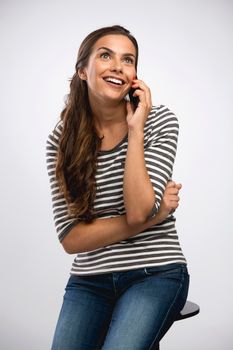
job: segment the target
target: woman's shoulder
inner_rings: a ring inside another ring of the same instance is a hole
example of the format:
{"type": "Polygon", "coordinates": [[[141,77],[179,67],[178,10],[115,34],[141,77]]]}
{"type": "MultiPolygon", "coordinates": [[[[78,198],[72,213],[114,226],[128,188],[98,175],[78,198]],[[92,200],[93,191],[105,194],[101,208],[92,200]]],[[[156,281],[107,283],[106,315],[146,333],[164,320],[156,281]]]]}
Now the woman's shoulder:
{"type": "Polygon", "coordinates": [[[167,106],[162,104],[160,105],[154,105],[151,110],[146,121],[144,131],[144,136],[146,143],[151,141],[153,139],[158,139],[163,135],[171,132],[174,133],[178,134],[179,126],[178,119],[174,112],[167,106]]]}
{"type": "Polygon", "coordinates": [[[148,122],[153,123],[151,122],[156,122],[157,126],[159,122],[160,123],[165,123],[169,121],[178,124],[178,119],[175,113],[166,105],[160,104],[161,105],[156,105],[152,106],[152,108],[148,116],[148,122]]]}

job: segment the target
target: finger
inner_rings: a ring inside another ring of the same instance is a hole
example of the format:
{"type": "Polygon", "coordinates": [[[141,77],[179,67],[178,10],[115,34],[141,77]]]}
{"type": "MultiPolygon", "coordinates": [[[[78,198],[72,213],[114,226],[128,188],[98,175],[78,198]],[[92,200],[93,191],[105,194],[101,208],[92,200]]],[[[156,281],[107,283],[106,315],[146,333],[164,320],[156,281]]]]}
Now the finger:
{"type": "Polygon", "coordinates": [[[132,85],[133,84],[140,86],[144,89],[144,88],[149,89],[149,88],[144,81],[143,81],[139,79],[133,79],[132,81],[132,85]]]}
{"type": "Polygon", "coordinates": [[[149,109],[147,101],[145,92],[144,91],[140,89],[136,89],[133,95],[134,96],[140,97],[139,98],[139,106],[140,106],[146,109],[146,111],[149,109]]]}
{"type": "Polygon", "coordinates": [[[135,87],[133,87],[135,90],[133,94],[133,96],[137,97],[135,96],[138,96],[141,100],[141,97],[144,101],[146,98],[146,96],[145,91],[139,88],[135,87]]]}
{"type": "Polygon", "coordinates": [[[179,202],[180,200],[180,198],[177,194],[176,197],[175,195],[173,199],[172,197],[172,201],[179,202]]]}
{"type": "MultiPolygon", "coordinates": [[[[140,91],[140,90],[144,92],[145,96],[144,102],[145,101],[149,110],[152,108],[152,104],[151,93],[150,89],[143,81],[139,80],[133,80],[133,82],[132,86],[135,90],[135,88],[140,91]],[[138,88],[140,89],[137,89],[138,88]]],[[[143,98],[142,99],[143,101],[143,98]]]]}
{"type": "Polygon", "coordinates": [[[179,204],[178,202],[175,202],[173,208],[176,209],[178,208],[179,204]]]}
{"type": "Polygon", "coordinates": [[[166,189],[172,187],[176,188],[178,191],[182,188],[182,184],[178,183],[180,184],[177,184],[173,181],[168,181],[166,188],[166,189]]]}
{"type": "Polygon", "coordinates": [[[176,184],[176,188],[178,188],[180,190],[182,188],[182,184],[178,183],[180,184],[176,184]]]}
{"type": "Polygon", "coordinates": [[[166,188],[170,188],[175,187],[176,183],[173,181],[168,181],[167,186],[166,184],[166,188]]]}
{"type": "Polygon", "coordinates": [[[127,112],[128,116],[132,116],[134,113],[134,111],[132,105],[130,101],[127,101],[126,104],[127,112]]]}
{"type": "Polygon", "coordinates": [[[147,87],[147,86],[144,81],[143,81],[139,79],[133,79],[132,82],[134,84],[142,85],[143,86],[147,87]]]}
{"type": "Polygon", "coordinates": [[[175,195],[179,194],[179,189],[175,187],[172,187],[167,190],[167,195],[175,195]]]}
{"type": "Polygon", "coordinates": [[[180,200],[180,196],[179,198],[178,194],[171,194],[167,195],[167,200],[168,202],[173,201],[179,201],[180,200]]]}
{"type": "Polygon", "coordinates": [[[134,80],[133,87],[134,88],[138,87],[145,92],[146,99],[147,105],[148,103],[148,106],[152,104],[151,99],[151,92],[149,87],[141,80],[134,80]]]}
{"type": "Polygon", "coordinates": [[[179,202],[177,201],[171,201],[170,203],[170,207],[173,208],[177,208],[179,206],[179,202]]]}

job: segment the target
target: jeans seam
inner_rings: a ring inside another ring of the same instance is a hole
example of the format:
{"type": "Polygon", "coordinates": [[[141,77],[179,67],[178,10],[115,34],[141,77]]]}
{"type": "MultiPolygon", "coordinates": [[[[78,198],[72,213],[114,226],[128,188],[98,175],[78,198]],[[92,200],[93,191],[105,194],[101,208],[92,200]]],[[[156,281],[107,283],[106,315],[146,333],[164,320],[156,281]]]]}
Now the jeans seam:
{"type": "Polygon", "coordinates": [[[177,299],[183,285],[184,281],[184,273],[182,273],[182,279],[180,283],[180,286],[175,296],[173,301],[168,310],[160,327],[156,335],[156,336],[153,341],[148,350],[152,350],[154,348],[152,348],[155,344],[159,334],[160,334],[160,332],[165,323],[165,322],[167,319],[167,317],[170,311],[174,304],[177,299]]]}
{"type": "Polygon", "coordinates": [[[147,272],[147,268],[145,266],[144,270],[144,274],[145,272],[146,276],[149,276],[152,275],[147,272]]]}
{"type": "Polygon", "coordinates": [[[117,292],[116,281],[117,280],[119,279],[115,277],[116,275],[117,274],[113,272],[112,275],[112,281],[114,289],[115,296],[117,296],[117,292]]]}

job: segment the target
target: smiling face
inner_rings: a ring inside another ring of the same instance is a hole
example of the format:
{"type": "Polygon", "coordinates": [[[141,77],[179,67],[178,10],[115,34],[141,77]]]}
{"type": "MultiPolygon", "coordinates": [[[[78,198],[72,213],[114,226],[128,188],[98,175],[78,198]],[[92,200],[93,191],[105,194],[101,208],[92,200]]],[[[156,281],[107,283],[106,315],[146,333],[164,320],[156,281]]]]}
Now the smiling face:
{"type": "Polygon", "coordinates": [[[81,79],[86,80],[87,83],[89,99],[91,104],[96,103],[106,103],[117,104],[122,101],[127,94],[131,87],[132,81],[136,76],[136,70],[135,66],[136,62],[136,50],[133,44],[129,38],[123,35],[114,34],[112,35],[106,35],[97,40],[92,49],[92,52],[89,58],[87,66],[79,70],[79,75],[81,79]]]}

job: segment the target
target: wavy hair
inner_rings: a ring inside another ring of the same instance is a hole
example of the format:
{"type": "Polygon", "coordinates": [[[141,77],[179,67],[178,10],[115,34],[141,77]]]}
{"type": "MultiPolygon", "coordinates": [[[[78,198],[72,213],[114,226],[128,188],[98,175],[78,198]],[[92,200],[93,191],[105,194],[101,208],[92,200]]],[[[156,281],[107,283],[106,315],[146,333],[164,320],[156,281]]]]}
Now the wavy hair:
{"type": "Polygon", "coordinates": [[[118,25],[100,28],[90,33],[83,41],[80,46],[74,74],[70,80],[70,91],[66,98],[65,106],[61,113],[60,118],[62,121],[63,127],[59,143],[56,167],[56,177],[60,191],[64,194],[69,210],[70,214],[86,222],[91,222],[95,217],[94,206],[94,202],[96,194],[96,185],[95,176],[97,168],[97,157],[101,144],[101,140],[98,135],[93,120],[92,113],[88,97],[87,83],[79,77],[78,71],[86,66],[94,45],[98,39],[106,35],[115,34],[127,36],[133,44],[136,50],[136,61],[135,65],[137,70],[138,52],[138,45],[136,40],[127,29],[118,25]]]}

